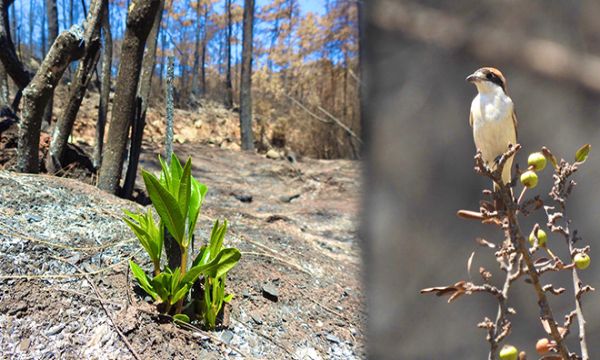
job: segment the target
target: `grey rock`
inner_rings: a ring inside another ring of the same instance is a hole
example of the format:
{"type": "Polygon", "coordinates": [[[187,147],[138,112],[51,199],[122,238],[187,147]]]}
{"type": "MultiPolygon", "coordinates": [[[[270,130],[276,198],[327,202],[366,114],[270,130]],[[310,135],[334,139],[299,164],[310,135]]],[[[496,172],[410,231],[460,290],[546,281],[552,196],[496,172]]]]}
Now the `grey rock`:
{"type": "Polygon", "coordinates": [[[265,285],[263,285],[262,290],[263,297],[264,297],[274,302],[277,302],[279,297],[279,293],[277,288],[273,285],[269,284],[265,285]]]}
{"type": "Polygon", "coordinates": [[[326,335],[326,339],[331,342],[334,343],[338,344],[340,343],[340,339],[336,336],[330,333],[326,335]]]}
{"type": "Polygon", "coordinates": [[[230,344],[232,339],[233,339],[234,334],[230,330],[226,330],[222,333],[221,338],[225,343],[229,345],[230,344]]]}
{"type": "Polygon", "coordinates": [[[61,324],[63,323],[59,324],[58,324],[52,327],[46,331],[46,335],[49,336],[55,335],[61,332],[65,328],[65,324],[61,324]]]}

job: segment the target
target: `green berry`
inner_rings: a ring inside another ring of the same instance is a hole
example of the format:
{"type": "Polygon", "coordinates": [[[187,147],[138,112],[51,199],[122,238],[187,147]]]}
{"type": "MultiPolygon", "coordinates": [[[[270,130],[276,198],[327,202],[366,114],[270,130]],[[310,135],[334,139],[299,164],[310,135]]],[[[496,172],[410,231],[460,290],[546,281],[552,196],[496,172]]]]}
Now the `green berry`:
{"type": "Polygon", "coordinates": [[[500,350],[499,357],[502,360],[517,360],[518,356],[518,352],[517,348],[511,345],[506,345],[500,350]]]}
{"type": "Polygon", "coordinates": [[[574,260],[575,264],[577,268],[582,270],[587,268],[590,265],[591,259],[587,254],[583,253],[579,253],[575,255],[574,260]]]}
{"type": "Polygon", "coordinates": [[[545,157],[542,153],[538,152],[537,152],[530,154],[528,158],[528,166],[533,167],[533,171],[540,171],[544,169],[547,163],[547,161],[545,157]]]}
{"type": "Polygon", "coordinates": [[[531,170],[529,170],[521,174],[520,179],[521,183],[528,188],[533,188],[537,185],[538,181],[538,177],[536,173],[531,170]]]}
{"type": "MultiPolygon", "coordinates": [[[[547,240],[547,235],[544,230],[540,229],[538,229],[537,234],[538,242],[538,246],[541,246],[539,247],[545,246],[545,244],[547,240]]],[[[535,242],[535,235],[533,230],[529,236],[529,241],[531,246],[533,246],[535,242]]]]}

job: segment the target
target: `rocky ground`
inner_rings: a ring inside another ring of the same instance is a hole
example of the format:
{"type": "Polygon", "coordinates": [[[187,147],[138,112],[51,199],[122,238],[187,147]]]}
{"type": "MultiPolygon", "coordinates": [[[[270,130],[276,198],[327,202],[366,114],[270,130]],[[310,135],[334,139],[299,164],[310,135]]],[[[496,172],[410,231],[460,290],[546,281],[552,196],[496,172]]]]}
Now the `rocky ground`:
{"type": "MultiPolygon", "coordinates": [[[[326,161],[305,159],[295,163],[187,141],[174,149],[181,159],[193,156],[193,175],[210,188],[196,232],[196,239],[207,239],[213,219],[229,219],[231,226],[225,245],[239,247],[243,258],[228,278],[227,287],[235,296],[228,311],[228,325],[212,333],[196,328],[181,328],[158,316],[155,308],[136,288],[125,263],[132,257],[150,268],[145,254],[121,219],[122,209],[140,208],[138,204],[116,198],[75,180],[39,175],[25,175],[0,170],[0,352],[4,357],[19,359],[75,358],[106,359],[216,359],[227,358],[270,359],[352,359],[364,357],[364,301],[360,285],[360,258],[356,229],[358,210],[360,169],[358,163],[344,160],[326,161]]],[[[158,149],[146,144],[140,165],[156,172],[158,149]]]]}

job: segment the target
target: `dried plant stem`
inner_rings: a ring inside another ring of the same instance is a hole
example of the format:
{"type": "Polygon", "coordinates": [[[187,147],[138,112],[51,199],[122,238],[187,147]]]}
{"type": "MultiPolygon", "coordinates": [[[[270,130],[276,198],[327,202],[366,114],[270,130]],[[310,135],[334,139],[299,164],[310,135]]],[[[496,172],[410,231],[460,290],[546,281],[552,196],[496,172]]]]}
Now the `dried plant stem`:
{"type": "Polygon", "coordinates": [[[578,276],[575,266],[572,270],[575,297],[576,313],[579,329],[579,338],[582,356],[582,360],[588,360],[590,359],[587,347],[586,337],[585,330],[585,324],[586,322],[583,315],[581,304],[581,282],[578,276]]]}
{"type": "MultiPolygon", "coordinates": [[[[508,231],[511,241],[516,247],[518,253],[522,255],[524,263],[527,267],[526,271],[530,278],[538,299],[538,304],[540,307],[542,319],[546,320],[549,326],[552,338],[556,341],[556,348],[563,359],[569,359],[569,353],[563,341],[562,335],[560,333],[551,308],[549,305],[547,298],[540,282],[539,275],[536,269],[532,258],[526,246],[526,240],[521,230],[517,217],[518,206],[514,201],[511,195],[511,190],[509,186],[503,184],[500,188],[500,194],[506,206],[506,219],[508,223],[508,231]]],[[[498,174],[489,174],[493,176],[498,174]]],[[[499,170],[501,171],[502,165],[499,170]]]]}
{"type": "Polygon", "coordinates": [[[507,317],[509,313],[508,302],[507,303],[509,289],[512,282],[512,262],[506,272],[506,276],[502,291],[498,297],[498,310],[493,330],[490,330],[488,342],[490,342],[490,350],[488,360],[496,360],[500,341],[509,333],[502,334],[505,324],[508,322],[507,317]]]}
{"type": "MultiPolygon", "coordinates": [[[[583,313],[581,303],[581,297],[582,291],[581,286],[582,282],[579,278],[576,267],[572,267],[572,275],[574,288],[575,302],[575,308],[579,331],[579,338],[582,360],[589,360],[589,355],[587,347],[585,328],[586,322],[583,313]]],[[[570,238],[569,221],[566,217],[566,210],[563,204],[562,208],[563,212],[563,218],[565,222],[564,230],[563,234],[569,247],[569,253],[574,255],[574,248],[572,239],[570,238]]]]}

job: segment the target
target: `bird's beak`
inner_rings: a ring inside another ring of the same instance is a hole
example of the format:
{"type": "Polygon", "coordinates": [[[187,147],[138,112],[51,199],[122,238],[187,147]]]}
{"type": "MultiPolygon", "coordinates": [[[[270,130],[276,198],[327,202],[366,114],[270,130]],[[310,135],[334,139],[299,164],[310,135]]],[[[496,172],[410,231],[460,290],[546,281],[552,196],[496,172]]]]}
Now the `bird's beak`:
{"type": "Polygon", "coordinates": [[[467,77],[466,80],[467,82],[471,82],[472,83],[477,81],[482,80],[482,79],[481,75],[477,72],[475,72],[467,77]]]}

